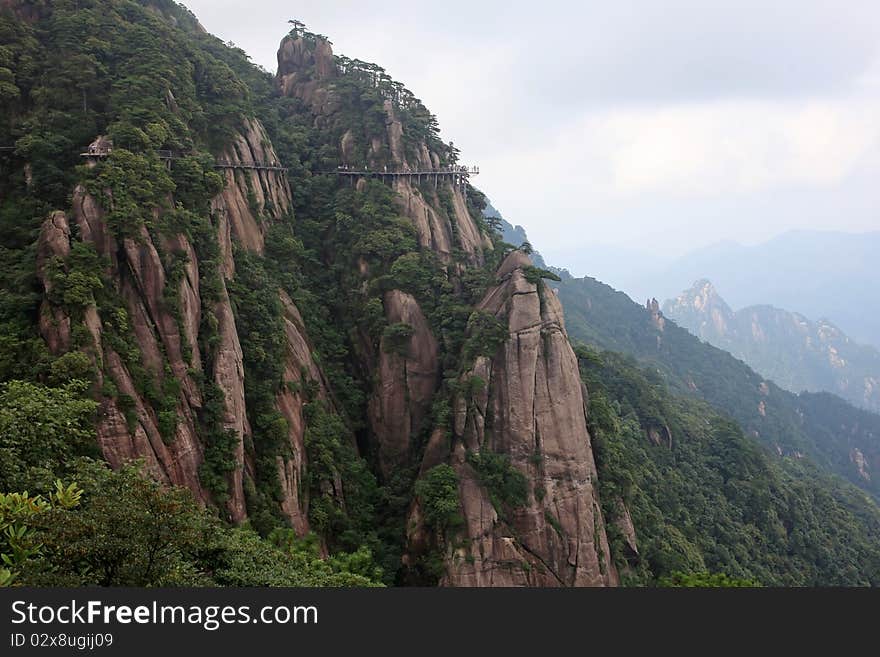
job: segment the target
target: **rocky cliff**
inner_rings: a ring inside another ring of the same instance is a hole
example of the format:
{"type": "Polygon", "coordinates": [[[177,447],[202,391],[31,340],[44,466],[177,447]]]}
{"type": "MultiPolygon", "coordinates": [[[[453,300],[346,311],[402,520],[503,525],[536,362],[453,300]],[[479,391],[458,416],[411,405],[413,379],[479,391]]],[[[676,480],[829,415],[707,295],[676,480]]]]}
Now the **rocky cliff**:
{"type": "MultiPolygon", "coordinates": [[[[331,136],[331,142],[340,155],[331,168],[338,166],[376,172],[437,171],[456,163],[451,149],[428,130],[410,130],[409,117],[427,114],[427,110],[400,85],[393,83],[378,66],[334,56],[331,44],[321,36],[295,32],[283,40],[278,52],[277,84],[283,95],[300,100],[313,116],[314,125],[331,136]],[[352,110],[365,113],[357,121],[351,121],[352,110]]],[[[432,180],[428,174],[418,177],[396,177],[393,182],[400,209],[413,222],[421,245],[451,262],[456,249],[462,250],[470,264],[482,264],[482,251],[492,248],[492,242],[482,233],[468,209],[465,189],[446,180],[432,180]]]]}
{"type": "MultiPolygon", "coordinates": [[[[418,501],[413,503],[407,524],[409,564],[438,546],[445,565],[441,583],[456,586],[543,585],[550,586],[604,585],[617,583],[596,492],[596,474],[585,417],[586,392],[580,383],[577,363],[567,339],[558,300],[539,282],[527,282],[524,272],[532,266],[527,256],[516,251],[501,264],[487,293],[473,310],[498,319],[509,338],[497,353],[470,361],[460,375],[461,386],[478,377],[487,387],[473,399],[453,398],[453,427],[431,426],[433,407],[447,396],[442,363],[446,345],[414,295],[396,288],[382,296],[385,323],[407,332],[383,335],[377,349],[363,352],[363,368],[372,373],[372,388],[368,406],[369,440],[377,452],[380,476],[386,479],[402,469],[416,467],[422,476],[439,464],[451,464],[457,474],[463,529],[454,535],[439,536],[424,522],[418,501]],[[493,495],[470,464],[482,451],[502,457],[529,482],[528,500],[509,513],[493,506],[493,495]],[[428,444],[419,448],[423,434],[428,444]]],[[[340,168],[380,172],[437,171],[455,161],[450,147],[422,131],[412,115],[421,105],[395,85],[383,86],[381,68],[335,56],[326,39],[296,32],[284,40],[278,53],[278,87],[284,95],[302,102],[317,129],[331,135],[328,145],[339,153],[340,168]],[[350,120],[352,106],[379,92],[369,109],[383,118],[380,124],[350,120]]],[[[494,244],[469,205],[465,187],[425,175],[384,180],[394,192],[398,210],[414,226],[420,249],[437,257],[445,276],[483,266],[494,244]]],[[[350,182],[357,190],[365,189],[364,178],[350,182]]],[[[368,267],[360,263],[361,275],[369,280],[368,267]]]]}
{"type": "MultiPolygon", "coordinates": [[[[219,250],[217,287],[206,300],[201,289],[212,271],[199,257],[185,233],[161,237],[142,226],[136,235],[119,239],[106,219],[114,201],[108,189],[103,201],[81,185],[74,190],[71,212],[55,212],[43,223],[38,248],[38,272],[46,294],[40,314],[40,331],[51,351],[60,355],[77,346],[91,358],[101,399],[96,431],[103,456],[114,466],[142,458],[150,472],[162,481],[190,488],[206,505],[216,502],[200,474],[205,458],[205,381],[213,382],[222,394],[222,429],[234,435],[224,505],[227,518],[238,523],[247,517],[245,494],[248,479],[253,479],[253,451],[246,448],[252,433],[245,398],[245,381],[242,348],[226,282],[235,278],[235,249],[262,253],[265,226],[291,209],[290,189],[284,173],[246,169],[224,169],[224,188],[211,202],[211,218],[219,250]],[[72,241],[91,246],[107,265],[102,273],[121,303],[115,317],[109,317],[90,305],[79,318],[71,318],[62,304],[52,302],[53,269],[65,269],[72,241]],[[207,320],[213,325],[214,336],[208,349],[199,336],[207,320]],[[71,336],[84,329],[89,333],[84,343],[73,344],[71,336]],[[184,262],[182,275],[171,273],[175,262],[184,262]],[[75,227],[77,239],[71,237],[71,225],[75,227]],[[168,299],[179,299],[176,307],[168,299]]],[[[289,457],[277,463],[283,490],[281,506],[287,519],[301,534],[308,530],[307,503],[301,493],[300,478],[304,463],[302,401],[286,390],[278,395],[277,407],[287,421],[289,457]]],[[[290,298],[280,292],[285,314],[286,380],[299,380],[303,372],[323,385],[298,311],[290,298]]],[[[275,162],[279,161],[260,122],[247,119],[218,159],[224,162],[275,162]]]]}
{"type": "MultiPolygon", "coordinates": [[[[374,65],[334,55],[329,40],[297,29],[282,41],[274,80],[257,71],[174,9],[157,12],[134,16],[162,35],[162,47],[199,66],[154,75],[128,98],[112,98],[127,111],[94,112],[92,127],[65,137],[71,145],[68,172],[60,167],[52,209],[44,213],[31,261],[40,290],[36,326],[49,354],[40,378],[51,383],[85,379],[99,408],[95,421],[98,448],[113,468],[141,459],[150,475],[167,484],[183,486],[232,524],[248,521],[263,534],[287,525],[300,537],[318,532],[322,554],[371,547],[391,579],[458,586],[580,586],[617,584],[597,491],[596,468],[586,421],[586,398],[558,302],[524,253],[510,250],[484,221],[484,196],[459,174],[456,149],[440,140],[435,119],[411,93],[374,65]],[[454,473],[454,513],[464,522],[447,532],[423,520],[418,482],[440,464],[454,473]],[[517,488],[513,498],[499,493],[491,470],[517,488]],[[440,570],[420,567],[436,557],[440,570]]],[[[112,15],[118,71],[136,57],[124,35],[145,38],[129,17],[112,15]]],[[[24,198],[50,179],[25,153],[20,163],[27,185],[9,188],[24,198]]],[[[68,109],[72,113],[113,104],[103,87],[68,109]]],[[[50,8],[29,20],[64,23],[70,16],[50,8]]]]}
{"type": "MultiPolygon", "coordinates": [[[[477,388],[459,394],[454,403],[454,419],[449,460],[459,477],[464,527],[445,543],[447,571],[442,582],[454,586],[588,586],[617,584],[597,492],[597,474],[586,424],[586,390],[580,381],[577,362],[565,331],[561,307],[554,293],[538,282],[528,282],[523,271],[532,266],[527,256],[515,251],[500,265],[497,284],[489,290],[477,309],[503,322],[510,334],[493,356],[479,356],[461,378],[462,388],[468,390],[468,382],[478,380],[477,388]],[[514,508],[506,508],[479,471],[481,453],[502,458],[528,481],[528,493],[514,508]]],[[[436,465],[438,444],[448,441],[445,435],[434,432],[422,470],[436,465]]],[[[424,540],[418,529],[410,532],[412,544],[424,540]]],[[[418,527],[420,512],[416,507],[410,525],[418,527]]]]}

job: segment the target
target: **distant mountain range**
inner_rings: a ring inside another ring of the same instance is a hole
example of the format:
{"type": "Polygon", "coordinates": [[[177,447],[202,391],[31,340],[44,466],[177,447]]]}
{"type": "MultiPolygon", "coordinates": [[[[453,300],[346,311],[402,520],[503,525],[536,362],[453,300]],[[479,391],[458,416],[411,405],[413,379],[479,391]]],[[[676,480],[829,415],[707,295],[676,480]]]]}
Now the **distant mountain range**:
{"type": "Polygon", "coordinates": [[[750,306],[734,312],[708,280],[703,279],[674,299],[662,305],[663,314],[704,340],[736,356],[760,373],[790,391],[832,392],[860,407],[876,412],[880,411],[880,350],[856,343],[829,320],[812,321],[803,315],[767,305],[750,306]]]}
{"type": "Polygon", "coordinates": [[[696,280],[707,278],[724,291],[727,302],[734,308],[763,304],[793,309],[813,318],[829,318],[853,340],[880,348],[880,315],[871,303],[880,288],[880,269],[877,265],[877,255],[880,251],[880,232],[857,234],[817,231],[792,231],[760,244],[749,246],[727,241],[712,245],[672,260],[662,253],[642,253],[640,257],[633,252],[605,247],[596,256],[590,250],[579,255],[579,261],[589,263],[589,272],[582,272],[571,258],[566,262],[572,271],[589,274],[607,282],[641,302],[647,297],[672,298],[696,280]]]}

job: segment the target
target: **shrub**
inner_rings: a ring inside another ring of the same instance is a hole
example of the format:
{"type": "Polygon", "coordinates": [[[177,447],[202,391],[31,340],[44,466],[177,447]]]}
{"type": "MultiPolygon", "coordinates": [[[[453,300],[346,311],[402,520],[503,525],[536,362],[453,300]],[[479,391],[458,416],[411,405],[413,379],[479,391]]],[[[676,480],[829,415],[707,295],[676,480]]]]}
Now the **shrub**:
{"type": "Polygon", "coordinates": [[[464,522],[460,512],[460,503],[458,485],[459,481],[458,476],[449,464],[441,464],[428,471],[415,485],[415,491],[421,504],[425,520],[439,532],[459,526],[464,522]]]}
{"type": "Polygon", "coordinates": [[[464,349],[465,362],[469,362],[480,355],[490,357],[509,339],[509,329],[506,323],[501,321],[491,314],[483,311],[475,311],[469,319],[467,328],[468,336],[464,349]]]}
{"type": "Polygon", "coordinates": [[[466,458],[476,472],[481,483],[488,491],[492,504],[501,515],[506,511],[524,506],[528,499],[528,482],[525,476],[511,464],[508,456],[485,450],[481,452],[470,452],[466,458]]]}
{"type": "Polygon", "coordinates": [[[538,285],[542,279],[547,279],[559,282],[561,279],[558,275],[550,271],[532,266],[523,267],[523,273],[526,280],[533,285],[538,285]]]}
{"type": "Polygon", "coordinates": [[[414,329],[411,325],[404,323],[396,323],[388,326],[383,330],[382,337],[383,350],[389,353],[394,353],[404,357],[408,355],[410,339],[414,333],[414,329]]]}

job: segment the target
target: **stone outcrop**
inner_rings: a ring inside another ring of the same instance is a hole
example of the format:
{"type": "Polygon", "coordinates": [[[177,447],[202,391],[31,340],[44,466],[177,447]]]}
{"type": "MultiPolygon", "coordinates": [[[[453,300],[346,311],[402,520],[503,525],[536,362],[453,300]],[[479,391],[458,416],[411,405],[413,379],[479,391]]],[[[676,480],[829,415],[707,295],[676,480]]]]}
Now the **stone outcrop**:
{"type": "Polygon", "coordinates": [[[665,329],[665,320],[661,311],[659,303],[655,297],[647,301],[646,308],[651,317],[652,324],[661,332],[665,329]]]}
{"type": "MultiPolygon", "coordinates": [[[[308,531],[308,508],[307,487],[302,480],[306,465],[304,400],[301,394],[293,392],[287,387],[277,394],[277,407],[288,423],[289,457],[278,456],[279,479],[283,493],[282,508],[297,532],[301,535],[308,531]]],[[[333,405],[326,377],[312,356],[314,349],[307,337],[304,323],[298,308],[285,292],[280,290],[286,338],[286,353],[284,381],[297,382],[304,378],[316,384],[316,394],[318,399],[333,405]]]]}
{"type": "MultiPolygon", "coordinates": [[[[455,404],[452,454],[449,458],[460,479],[460,494],[464,528],[446,541],[446,574],[441,583],[452,586],[585,586],[616,584],[618,577],[613,567],[597,491],[597,473],[586,423],[586,397],[575,356],[565,333],[561,308],[555,295],[527,281],[522,270],[531,263],[523,253],[513,252],[499,268],[499,283],[488,291],[478,308],[508,324],[509,338],[493,357],[479,357],[462,380],[478,377],[485,382],[485,390],[455,404]],[[503,519],[466,455],[486,450],[509,457],[511,466],[526,476],[529,483],[528,499],[523,507],[507,511],[503,519]]],[[[410,525],[419,517],[415,509],[410,525]]]]}
{"type": "MultiPolygon", "coordinates": [[[[218,217],[224,261],[232,265],[231,252],[231,239],[235,239],[246,250],[262,253],[264,245],[264,217],[270,219],[284,215],[290,210],[291,196],[286,176],[282,172],[251,169],[228,169],[223,170],[226,184],[223,191],[212,201],[212,210],[218,217]]],[[[243,129],[231,140],[229,145],[217,159],[221,162],[280,164],[279,159],[263,127],[257,120],[245,120],[243,129]]],[[[231,275],[232,271],[226,271],[227,277],[231,275]]]]}
{"type": "MultiPolygon", "coordinates": [[[[90,344],[78,345],[96,363],[96,389],[106,390],[105,383],[111,383],[117,394],[102,396],[97,428],[98,443],[105,457],[115,468],[132,459],[144,459],[147,469],[159,480],[188,487],[204,502],[211,501],[198,479],[198,468],[203,458],[203,447],[198,434],[196,416],[202,405],[200,390],[189,374],[190,366],[183,357],[183,340],[177,322],[163,298],[167,280],[163,264],[145,228],[137,239],[125,238],[120,246],[109,234],[101,208],[83,187],[78,187],[73,194],[73,217],[82,239],[93,244],[97,252],[111,262],[107,277],[117,285],[116,292],[125,305],[126,321],[141,353],[139,363],[159,388],[168,376],[179,383],[180,393],[175,413],[178,421],[172,435],[162,436],[158,412],[139,391],[145,382],[137,380],[122,358],[104,338],[105,328],[95,308],[87,307],[81,320],[90,338],[90,344]],[[124,258],[124,269],[119,263],[124,258]]],[[[44,267],[38,268],[46,293],[41,314],[53,320],[41,323],[41,333],[54,354],[70,350],[70,319],[62,308],[51,303],[51,282],[44,267]]],[[[70,250],[68,220],[64,213],[56,212],[44,223],[41,233],[39,262],[45,262],[51,257],[64,258],[70,250]]],[[[181,282],[181,325],[192,327],[199,323],[198,278],[191,269],[181,282]]],[[[191,254],[191,248],[181,235],[177,246],[191,254]]],[[[232,518],[243,519],[243,499],[241,514],[229,509],[232,518]]]]}
{"type": "Polygon", "coordinates": [[[668,426],[665,425],[661,426],[651,426],[646,431],[647,436],[650,443],[656,446],[664,446],[671,450],[673,446],[673,439],[671,431],[668,426]]]}
{"type": "Polygon", "coordinates": [[[411,295],[393,289],[384,295],[385,314],[388,324],[406,324],[413,332],[403,345],[391,345],[386,337],[380,343],[379,362],[375,378],[376,382],[369,406],[370,424],[378,444],[380,467],[386,476],[395,467],[409,462],[411,440],[416,436],[429,412],[439,379],[438,344],[419,305],[411,295]]]}
{"type": "MultiPolygon", "coordinates": [[[[184,234],[157,239],[143,226],[135,237],[117,240],[108,226],[100,203],[81,185],[73,192],[71,213],[55,212],[43,223],[38,246],[38,272],[46,294],[41,308],[40,331],[52,353],[60,354],[72,349],[73,320],[60,305],[53,303],[50,266],[62,266],[71,248],[71,223],[75,223],[81,240],[92,245],[108,264],[104,278],[112,282],[126,312],[125,322],[138,349],[137,372],[106,338],[107,327],[95,307],[86,308],[80,321],[90,335],[90,344],[78,345],[96,364],[96,390],[102,391],[97,427],[98,442],[104,456],[115,468],[133,459],[143,459],[149,472],[160,481],[190,488],[205,504],[213,503],[212,495],[202,484],[199,475],[205,448],[198,418],[203,409],[202,389],[192,376],[195,371],[216,384],[223,393],[222,426],[239,437],[233,453],[236,466],[228,478],[227,518],[238,523],[247,518],[244,489],[254,467],[246,446],[252,431],[246,405],[243,355],[226,281],[235,277],[233,242],[241,249],[262,253],[265,221],[277,219],[291,210],[291,193],[285,176],[281,172],[225,169],[226,188],[212,200],[211,209],[217,227],[222,276],[216,301],[210,309],[217,333],[209,359],[201,351],[198,337],[203,313],[198,256],[184,234]],[[175,380],[179,393],[173,413],[177,420],[173,435],[163,435],[161,413],[144,393],[143,375],[152,378],[152,385],[160,390],[168,377],[175,380]],[[179,253],[185,264],[174,296],[180,302],[176,314],[167,302],[169,280],[162,254],[179,253]]],[[[282,509],[298,533],[308,532],[307,505],[300,479],[305,465],[304,430],[301,398],[286,389],[277,397],[277,407],[289,425],[290,458],[279,460],[279,478],[282,484],[282,509]]],[[[287,344],[285,380],[298,381],[303,372],[319,383],[320,394],[326,396],[326,385],[312,356],[299,313],[292,301],[282,293],[287,344]]],[[[248,119],[217,160],[238,163],[258,162],[273,163],[279,161],[261,123],[248,119]]]]}
{"type": "Polygon", "coordinates": [[[309,40],[302,36],[289,35],[282,41],[278,53],[277,85],[283,94],[289,97],[298,98],[308,105],[317,117],[327,116],[338,110],[341,106],[338,97],[326,83],[336,77],[337,71],[330,43],[323,39],[309,40]]]}
{"type": "MultiPolygon", "coordinates": [[[[37,272],[43,284],[46,297],[51,296],[53,289],[49,269],[55,258],[63,260],[70,254],[70,228],[66,213],[56,210],[42,225],[37,247],[37,272]]],[[[39,320],[39,328],[51,353],[63,353],[69,349],[71,325],[70,319],[62,309],[44,300],[42,305],[39,320]]]]}
{"type": "MultiPolygon", "coordinates": [[[[398,178],[392,183],[402,214],[411,220],[417,232],[421,246],[433,250],[445,261],[451,261],[455,249],[460,247],[472,265],[482,264],[484,251],[493,249],[491,240],[481,232],[468,209],[464,191],[442,180],[428,195],[409,178],[398,178]],[[441,202],[439,194],[449,195],[451,204],[441,202]]],[[[301,100],[312,110],[316,127],[334,126],[343,105],[331,82],[342,75],[336,65],[330,44],[321,37],[291,36],[285,38],[278,52],[277,85],[284,95],[301,100]]],[[[405,145],[405,127],[393,102],[387,98],[382,106],[386,117],[384,133],[356,136],[350,128],[343,132],[339,142],[339,163],[357,167],[367,165],[372,170],[432,170],[440,167],[440,155],[422,141],[408,149],[405,145]],[[358,137],[368,145],[364,153],[357,150],[358,137]]],[[[358,182],[357,189],[362,189],[362,183],[358,182]]]]}
{"type": "Polygon", "coordinates": [[[860,449],[855,447],[850,450],[850,459],[854,466],[855,466],[859,476],[863,479],[867,481],[871,480],[869,464],[868,460],[860,449]]]}

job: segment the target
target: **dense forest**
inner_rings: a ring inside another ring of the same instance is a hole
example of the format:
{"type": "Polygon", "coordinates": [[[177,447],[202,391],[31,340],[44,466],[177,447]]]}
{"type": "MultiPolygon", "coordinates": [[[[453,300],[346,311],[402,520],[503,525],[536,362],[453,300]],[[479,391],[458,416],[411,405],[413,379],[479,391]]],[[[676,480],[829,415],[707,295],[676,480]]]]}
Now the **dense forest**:
{"type": "Polygon", "coordinates": [[[527,260],[530,244],[507,245],[479,190],[442,181],[347,180],[331,173],[341,165],[365,162],[371,169],[442,168],[457,163],[457,151],[441,139],[436,120],[415,96],[376,65],[332,54],[331,42],[296,25],[281,43],[277,76],[253,66],[244,52],[206,33],[186,8],[168,0],[0,1],[0,553],[0,585],[246,586],[497,585],[858,585],[879,583],[880,511],[862,492],[823,473],[840,456],[833,427],[846,414],[833,400],[786,396],[771,384],[766,414],[755,428],[762,380],[721,351],[689,348],[691,337],[670,324],[659,336],[646,312],[600,288],[584,290],[527,260]],[[554,290],[559,287],[572,337],[602,349],[658,358],[650,363],[569,343],[554,290]],[[755,432],[787,456],[778,461],[748,434],[755,432]],[[282,162],[287,172],[248,169],[255,161],[282,162]]]}
{"type": "Polygon", "coordinates": [[[875,505],[857,488],[843,485],[808,462],[795,460],[776,461],[731,419],[718,413],[704,402],[672,394],[655,369],[641,365],[633,358],[581,347],[578,351],[585,383],[590,390],[590,425],[596,451],[602,499],[614,531],[612,549],[627,583],[646,584],[675,572],[720,572],[739,579],[775,586],[878,585],[880,524],[875,505]],[[630,525],[638,529],[635,550],[619,527],[630,525]],[[626,523],[614,522],[624,513],[630,514],[626,523]]]}

